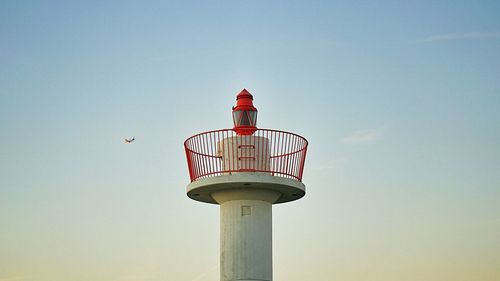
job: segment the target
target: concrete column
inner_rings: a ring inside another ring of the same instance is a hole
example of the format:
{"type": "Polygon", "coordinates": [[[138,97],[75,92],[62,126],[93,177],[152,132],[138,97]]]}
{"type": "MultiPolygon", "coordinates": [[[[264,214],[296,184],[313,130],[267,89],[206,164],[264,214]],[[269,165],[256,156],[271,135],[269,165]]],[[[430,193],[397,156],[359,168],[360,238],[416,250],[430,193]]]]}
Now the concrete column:
{"type": "Polygon", "coordinates": [[[220,204],[220,216],[221,220],[220,225],[220,269],[221,281],[244,281],[249,280],[256,281],[260,280],[264,281],[272,281],[272,203],[278,199],[280,194],[274,191],[262,190],[234,189],[232,190],[222,191],[212,194],[213,198],[220,204]]]}

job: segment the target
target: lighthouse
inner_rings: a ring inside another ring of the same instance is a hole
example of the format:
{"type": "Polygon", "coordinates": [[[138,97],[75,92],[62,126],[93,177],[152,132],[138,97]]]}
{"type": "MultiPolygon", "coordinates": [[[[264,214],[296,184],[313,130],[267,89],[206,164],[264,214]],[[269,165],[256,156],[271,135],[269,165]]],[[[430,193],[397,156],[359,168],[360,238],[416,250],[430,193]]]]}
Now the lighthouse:
{"type": "Polygon", "coordinates": [[[296,200],[305,196],[305,187],[302,178],[308,143],[306,139],[296,134],[279,130],[257,128],[257,109],[253,103],[253,96],[244,88],[236,97],[236,104],[232,110],[234,127],[230,129],[222,129],[204,132],[189,137],[184,143],[190,179],[187,189],[187,197],[200,202],[220,205],[220,281],[273,281],[272,264],[272,205],[296,200]]]}

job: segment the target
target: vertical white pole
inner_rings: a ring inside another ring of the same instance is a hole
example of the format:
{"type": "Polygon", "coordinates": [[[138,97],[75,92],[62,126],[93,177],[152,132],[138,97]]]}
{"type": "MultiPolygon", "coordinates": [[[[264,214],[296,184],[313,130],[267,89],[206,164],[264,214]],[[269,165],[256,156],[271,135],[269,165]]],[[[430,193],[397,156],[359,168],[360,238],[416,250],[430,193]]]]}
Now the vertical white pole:
{"type": "Polygon", "coordinates": [[[280,195],[276,192],[260,190],[250,191],[252,190],[230,190],[218,192],[212,195],[220,204],[220,208],[221,212],[220,217],[220,267],[221,281],[244,281],[248,280],[257,281],[272,281],[272,202],[275,202],[280,195]]]}
{"type": "Polygon", "coordinates": [[[233,200],[221,204],[221,237],[220,241],[221,245],[220,253],[221,273],[221,281],[248,280],[261,280],[272,281],[272,206],[269,202],[254,200],[233,200]]]}

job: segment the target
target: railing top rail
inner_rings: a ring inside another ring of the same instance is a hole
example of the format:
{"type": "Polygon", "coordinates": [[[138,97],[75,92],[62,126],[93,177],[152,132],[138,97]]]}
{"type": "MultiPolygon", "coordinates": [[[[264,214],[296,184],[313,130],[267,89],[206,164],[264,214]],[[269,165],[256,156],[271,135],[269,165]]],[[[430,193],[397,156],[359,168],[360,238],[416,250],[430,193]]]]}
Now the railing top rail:
{"type": "MultiPolygon", "coordinates": [[[[212,130],[199,133],[192,136],[188,138],[184,141],[184,145],[186,146],[186,142],[190,141],[189,140],[199,136],[217,132],[233,132],[236,134],[233,129],[215,129],[217,130],[212,130]]],[[[277,132],[286,134],[293,135],[300,138],[306,142],[307,145],[308,143],[307,139],[297,134],[290,132],[281,130],[262,128],[258,128],[254,134],[258,134],[259,130],[260,131],[277,132]]]]}

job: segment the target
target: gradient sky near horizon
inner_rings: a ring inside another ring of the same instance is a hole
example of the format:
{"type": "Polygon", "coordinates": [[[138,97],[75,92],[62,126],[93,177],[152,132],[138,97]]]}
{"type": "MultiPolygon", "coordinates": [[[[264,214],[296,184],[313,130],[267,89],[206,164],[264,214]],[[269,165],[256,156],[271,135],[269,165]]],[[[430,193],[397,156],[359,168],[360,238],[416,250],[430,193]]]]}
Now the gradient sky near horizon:
{"type": "Polygon", "coordinates": [[[185,195],[188,176],[182,141],[194,133],[233,126],[230,113],[237,93],[246,87],[254,96],[254,102],[259,111],[259,127],[291,131],[307,137],[310,144],[303,181],[308,191],[304,199],[273,207],[274,280],[357,281],[500,281],[500,1],[13,1],[0,1],[0,281],[157,281],[161,280],[192,281],[218,280],[219,218],[217,206],[194,202],[185,195]],[[124,145],[124,137],[136,137],[134,144],[124,145]]]}

